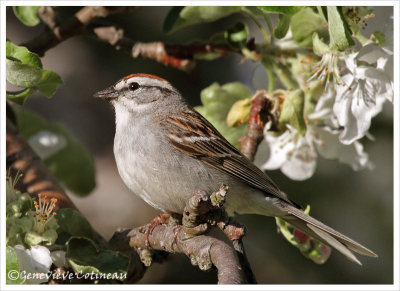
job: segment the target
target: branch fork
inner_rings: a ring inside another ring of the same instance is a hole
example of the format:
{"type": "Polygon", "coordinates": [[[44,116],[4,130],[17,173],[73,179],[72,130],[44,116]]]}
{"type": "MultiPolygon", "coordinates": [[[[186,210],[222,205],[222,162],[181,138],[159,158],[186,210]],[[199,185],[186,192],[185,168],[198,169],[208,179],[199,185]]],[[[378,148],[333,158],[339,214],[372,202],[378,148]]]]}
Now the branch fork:
{"type": "Polygon", "coordinates": [[[170,215],[162,215],[167,220],[162,220],[158,219],[158,224],[154,226],[153,222],[143,227],[136,228],[130,231],[127,235],[130,239],[129,245],[138,252],[143,263],[147,266],[151,265],[152,257],[155,251],[165,251],[171,253],[183,253],[190,258],[191,263],[198,266],[202,270],[207,271],[216,268],[218,272],[218,284],[227,284],[254,283],[254,276],[246,273],[246,271],[251,271],[250,267],[240,257],[244,254],[243,249],[233,249],[225,243],[213,237],[205,235],[212,226],[217,226],[222,230],[233,243],[234,247],[241,244],[234,243],[240,241],[245,233],[245,228],[228,216],[223,207],[224,201],[229,188],[223,184],[218,190],[210,195],[203,191],[197,191],[187,202],[181,220],[183,224],[177,224],[176,216],[170,215]]]}

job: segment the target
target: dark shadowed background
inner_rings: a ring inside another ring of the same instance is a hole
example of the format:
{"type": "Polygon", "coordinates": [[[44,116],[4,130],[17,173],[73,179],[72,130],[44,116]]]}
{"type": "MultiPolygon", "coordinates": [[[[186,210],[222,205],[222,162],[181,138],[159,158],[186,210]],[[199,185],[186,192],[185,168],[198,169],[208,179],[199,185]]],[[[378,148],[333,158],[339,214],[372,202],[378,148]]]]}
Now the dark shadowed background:
{"type": "MultiPolygon", "coordinates": [[[[382,113],[373,119],[371,133],[376,141],[363,140],[366,149],[375,165],[375,169],[356,172],[346,165],[320,158],[315,176],[304,182],[292,181],[279,171],[270,171],[270,175],[292,199],[303,205],[311,204],[312,215],[367,246],[379,255],[378,259],[361,257],[362,267],[348,261],[335,251],[325,265],[317,265],[305,258],[281,236],[277,233],[274,219],[266,217],[245,215],[237,218],[249,228],[245,243],[251,265],[260,284],[393,284],[393,113],[391,104],[386,104],[382,113]]],[[[188,74],[149,60],[134,59],[106,44],[82,36],[70,39],[48,51],[43,59],[43,68],[54,70],[62,77],[64,84],[50,101],[40,94],[32,95],[24,106],[41,114],[49,120],[62,122],[89,148],[95,159],[97,175],[97,187],[89,197],[81,198],[69,193],[74,202],[98,232],[108,239],[118,227],[137,227],[150,221],[158,212],[139,199],[126,188],[118,174],[112,151],[114,132],[114,112],[108,103],[92,98],[94,93],[112,84],[123,76],[138,72],[158,75],[168,80],[177,87],[192,105],[198,105],[201,90],[214,82],[222,84],[233,81],[240,81],[252,87],[251,80],[256,64],[251,61],[240,63],[241,57],[232,55],[213,61],[198,62],[196,68],[188,74]]],[[[130,13],[112,16],[113,20],[125,29],[125,34],[131,38],[140,41],[160,41],[176,43],[209,35],[218,29],[226,28],[235,23],[240,16],[235,15],[214,23],[196,26],[169,36],[162,32],[162,24],[170,7],[138,7],[130,13]]],[[[216,283],[216,273],[203,271],[191,266],[189,259],[182,255],[171,255],[169,261],[151,266],[140,283],[216,283]]],[[[27,41],[42,31],[43,26],[26,27],[14,17],[12,10],[7,9],[7,38],[17,44],[27,41]]],[[[384,30],[383,26],[393,13],[392,7],[377,7],[375,11],[376,17],[370,20],[368,30],[384,30]]],[[[65,7],[65,14],[72,14],[78,7],[65,7]]]]}

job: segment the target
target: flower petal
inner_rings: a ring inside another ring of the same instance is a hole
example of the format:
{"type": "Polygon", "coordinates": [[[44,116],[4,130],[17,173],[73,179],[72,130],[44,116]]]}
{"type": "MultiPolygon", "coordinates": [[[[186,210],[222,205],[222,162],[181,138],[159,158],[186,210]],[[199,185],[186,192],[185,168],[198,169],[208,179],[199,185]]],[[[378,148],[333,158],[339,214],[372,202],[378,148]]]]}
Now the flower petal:
{"type": "Polygon", "coordinates": [[[317,155],[310,139],[306,137],[301,136],[298,140],[295,147],[294,151],[288,156],[287,162],[282,165],[281,170],[285,175],[294,180],[304,180],[310,178],[314,174],[316,167],[316,163],[317,155]]]}
{"type": "Polygon", "coordinates": [[[277,137],[272,134],[267,132],[265,136],[266,141],[269,146],[270,150],[270,155],[267,161],[261,168],[266,170],[270,170],[279,169],[287,160],[288,153],[294,149],[294,144],[292,134],[288,129],[284,133],[277,137]]]}
{"type": "Polygon", "coordinates": [[[283,173],[291,179],[294,180],[299,180],[299,181],[308,179],[309,178],[314,174],[316,167],[316,156],[315,158],[308,161],[306,161],[301,158],[297,155],[288,160],[281,168],[282,173],[283,173]]]}
{"type": "Polygon", "coordinates": [[[338,119],[340,125],[344,127],[344,130],[340,136],[340,141],[345,144],[349,144],[363,137],[369,129],[371,122],[371,118],[378,114],[382,109],[385,99],[389,99],[392,94],[391,85],[387,77],[379,70],[372,67],[361,66],[354,71],[354,76],[345,75],[343,78],[348,87],[338,87],[336,101],[333,108],[335,114],[338,119]]]}
{"type": "Polygon", "coordinates": [[[368,153],[364,152],[363,145],[357,141],[352,144],[348,146],[343,146],[340,152],[339,161],[341,162],[352,166],[353,170],[357,171],[358,170],[364,169],[366,168],[371,169],[375,166],[373,164],[370,160],[369,162],[369,158],[368,153]]]}
{"type": "Polygon", "coordinates": [[[387,58],[388,56],[387,52],[386,52],[380,47],[372,43],[366,45],[361,48],[357,55],[357,59],[361,61],[367,62],[367,63],[372,65],[376,65],[377,61],[382,58],[387,58]]]}
{"type": "Polygon", "coordinates": [[[31,249],[26,249],[21,245],[16,245],[14,248],[17,254],[19,264],[21,271],[26,271],[26,275],[32,277],[26,280],[27,283],[38,284],[49,281],[46,275],[50,269],[52,262],[49,249],[43,246],[32,246],[31,249]]]}
{"type": "Polygon", "coordinates": [[[343,146],[338,139],[339,135],[339,130],[334,130],[326,126],[323,127],[315,127],[314,131],[315,130],[317,134],[317,138],[314,139],[314,143],[316,148],[319,154],[325,158],[330,159],[334,159],[338,158],[341,146],[343,146]]]}

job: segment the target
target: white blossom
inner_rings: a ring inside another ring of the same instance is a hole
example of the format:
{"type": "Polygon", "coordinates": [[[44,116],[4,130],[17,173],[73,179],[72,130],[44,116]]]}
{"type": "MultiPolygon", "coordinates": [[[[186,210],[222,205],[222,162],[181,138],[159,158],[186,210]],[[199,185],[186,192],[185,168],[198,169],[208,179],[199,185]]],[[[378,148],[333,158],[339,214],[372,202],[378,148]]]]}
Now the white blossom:
{"type": "Polygon", "coordinates": [[[366,135],[371,123],[371,119],[379,113],[382,109],[383,103],[387,100],[393,101],[393,78],[391,75],[393,71],[393,59],[389,52],[373,44],[368,44],[362,48],[359,52],[350,54],[345,56],[346,72],[342,77],[343,86],[337,86],[336,100],[333,109],[334,113],[338,119],[339,125],[345,127],[339,137],[340,141],[345,144],[350,144],[366,135]]]}
{"type": "Polygon", "coordinates": [[[340,127],[337,119],[333,112],[333,104],[335,103],[334,84],[331,84],[328,88],[327,92],[321,96],[315,108],[313,113],[309,114],[307,120],[307,129],[304,136],[299,133],[296,129],[288,124],[286,131],[279,135],[268,131],[270,125],[266,125],[265,138],[270,150],[269,159],[260,167],[265,170],[269,170],[280,169],[285,175],[294,180],[304,180],[310,178],[315,172],[318,154],[327,159],[337,159],[342,163],[350,165],[354,170],[358,170],[366,168],[371,168],[372,164],[369,160],[368,154],[364,152],[362,144],[356,141],[349,145],[344,144],[339,141],[339,137],[343,130],[340,127]]]}
{"type": "Polygon", "coordinates": [[[41,245],[33,246],[29,249],[25,249],[22,245],[16,245],[14,248],[16,252],[18,259],[19,267],[21,271],[25,271],[26,278],[26,282],[32,284],[38,284],[49,281],[47,276],[46,276],[50,269],[52,262],[49,249],[41,245]]]}
{"type": "Polygon", "coordinates": [[[308,139],[300,134],[296,129],[289,125],[287,125],[287,130],[282,134],[276,137],[274,134],[267,131],[265,134],[266,141],[270,148],[270,154],[269,159],[261,168],[267,170],[280,169],[285,175],[294,180],[304,180],[311,177],[315,171],[317,155],[314,148],[308,139]]]}
{"type": "Polygon", "coordinates": [[[332,107],[335,101],[335,92],[332,85],[325,94],[321,96],[317,104],[313,113],[308,116],[308,130],[307,132],[312,134],[313,142],[319,154],[323,157],[329,159],[337,159],[342,163],[350,165],[354,170],[358,170],[366,168],[372,168],[373,164],[369,160],[368,154],[364,152],[362,144],[356,141],[349,145],[344,144],[340,142],[339,137],[343,130],[339,128],[339,123],[334,113],[332,107]]]}

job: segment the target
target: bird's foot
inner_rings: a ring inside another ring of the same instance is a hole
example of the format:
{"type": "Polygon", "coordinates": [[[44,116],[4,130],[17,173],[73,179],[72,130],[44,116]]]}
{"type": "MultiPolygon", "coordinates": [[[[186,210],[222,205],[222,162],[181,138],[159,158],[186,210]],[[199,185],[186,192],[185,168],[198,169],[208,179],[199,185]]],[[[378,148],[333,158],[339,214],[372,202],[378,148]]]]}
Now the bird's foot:
{"type": "Polygon", "coordinates": [[[148,224],[141,229],[143,231],[144,229],[146,240],[145,238],[145,243],[146,247],[150,247],[149,237],[155,227],[163,224],[167,224],[171,216],[171,213],[161,213],[161,214],[157,216],[148,224]]]}

